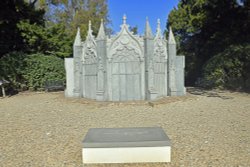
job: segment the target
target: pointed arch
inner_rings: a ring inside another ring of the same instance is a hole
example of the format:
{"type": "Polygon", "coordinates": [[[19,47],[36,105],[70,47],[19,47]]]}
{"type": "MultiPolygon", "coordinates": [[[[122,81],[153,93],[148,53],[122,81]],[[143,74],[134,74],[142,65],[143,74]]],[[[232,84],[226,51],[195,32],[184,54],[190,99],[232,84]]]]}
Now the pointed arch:
{"type": "Polygon", "coordinates": [[[113,101],[136,100],[140,100],[143,98],[142,93],[142,83],[144,83],[144,80],[142,76],[144,70],[143,57],[143,50],[138,38],[128,30],[128,26],[124,20],[124,23],[121,27],[120,33],[112,41],[108,50],[108,56],[110,68],[110,91],[111,97],[113,101]]]}
{"type": "Polygon", "coordinates": [[[118,58],[118,60],[120,59],[124,60],[128,59],[129,60],[133,59],[136,60],[136,59],[143,60],[143,50],[141,44],[139,43],[139,39],[135,38],[137,37],[131,33],[128,29],[128,25],[124,24],[123,26],[122,24],[122,28],[120,32],[110,45],[109,50],[108,48],[109,52],[108,58],[111,59],[116,59],[118,58]],[[122,52],[124,57],[121,56],[119,57],[116,56],[120,54],[117,53],[121,53],[122,52]]]}

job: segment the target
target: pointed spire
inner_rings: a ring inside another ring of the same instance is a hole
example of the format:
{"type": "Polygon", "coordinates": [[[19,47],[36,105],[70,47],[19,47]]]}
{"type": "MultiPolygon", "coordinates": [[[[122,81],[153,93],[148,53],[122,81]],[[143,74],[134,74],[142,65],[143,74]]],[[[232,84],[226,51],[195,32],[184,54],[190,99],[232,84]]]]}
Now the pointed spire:
{"type": "Polygon", "coordinates": [[[91,26],[92,25],[90,19],[89,21],[89,26],[87,35],[87,39],[93,38],[92,31],[93,33],[91,26]]]}
{"type": "Polygon", "coordinates": [[[80,46],[81,44],[81,38],[80,33],[80,29],[78,26],[77,31],[77,32],[74,43],[74,46],[80,46]]]}
{"type": "Polygon", "coordinates": [[[91,24],[92,26],[91,21],[91,20],[89,20],[89,30],[91,30],[91,24]]]}
{"type": "Polygon", "coordinates": [[[105,39],[106,37],[104,27],[103,19],[101,19],[101,23],[98,34],[97,39],[102,40],[100,39],[105,39]]]}
{"type": "Polygon", "coordinates": [[[127,18],[125,14],[123,16],[123,24],[127,24],[126,23],[127,18]]]}
{"type": "Polygon", "coordinates": [[[161,26],[160,19],[157,19],[157,25],[156,38],[162,38],[161,30],[161,26]]]}
{"type": "Polygon", "coordinates": [[[146,21],[145,34],[144,32],[145,38],[153,38],[153,36],[152,32],[148,18],[149,17],[146,17],[146,21]]]}
{"type": "Polygon", "coordinates": [[[173,32],[172,33],[172,29],[173,28],[169,27],[169,34],[168,43],[171,44],[176,44],[175,38],[173,32]]]}

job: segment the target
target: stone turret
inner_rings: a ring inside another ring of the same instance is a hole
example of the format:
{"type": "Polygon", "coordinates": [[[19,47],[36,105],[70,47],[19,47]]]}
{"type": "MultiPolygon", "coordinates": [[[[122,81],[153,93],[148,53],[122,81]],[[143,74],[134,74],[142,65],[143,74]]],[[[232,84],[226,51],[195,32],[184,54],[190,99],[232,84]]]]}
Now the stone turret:
{"type": "Polygon", "coordinates": [[[176,72],[175,62],[176,60],[176,43],[172,30],[171,26],[169,29],[168,47],[168,57],[169,55],[168,64],[168,73],[169,71],[168,80],[168,92],[170,96],[175,96],[177,95],[176,80],[175,74],[176,72]]]}
{"type": "Polygon", "coordinates": [[[157,25],[156,34],[155,38],[160,38],[161,39],[162,38],[162,34],[160,25],[161,23],[160,24],[160,19],[157,20],[157,25]]]}
{"type": "MultiPolygon", "coordinates": [[[[174,45],[176,45],[176,43],[174,35],[172,31],[172,29],[170,26],[169,30],[169,34],[168,43],[174,45]]],[[[176,51],[176,46],[175,49],[176,51]]]]}
{"type": "Polygon", "coordinates": [[[73,49],[74,65],[74,87],[73,92],[75,97],[81,97],[81,86],[80,88],[81,82],[80,84],[81,80],[81,62],[82,48],[80,32],[80,27],[79,29],[78,27],[77,32],[74,43],[73,49]]]}
{"type": "Polygon", "coordinates": [[[152,61],[154,46],[154,36],[152,32],[148,18],[146,18],[146,23],[144,37],[144,43],[145,61],[145,80],[146,98],[149,99],[154,99],[157,97],[157,93],[154,88],[154,83],[153,66],[152,61]]]}
{"type": "Polygon", "coordinates": [[[102,18],[98,34],[96,40],[97,45],[97,49],[98,61],[99,61],[98,66],[97,83],[97,90],[96,94],[97,98],[96,99],[100,101],[101,101],[105,100],[106,94],[107,92],[105,91],[106,89],[107,84],[104,84],[107,82],[107,78],[105,74],[106,74],[107,67],[106,63],[107,57],[107,50],[106,48],[107,38],[105,33],[103,20],[102,18]]]}
{"type": "Polygon", "coordinates": [[[96,40],[92,33],[91,21],[89,21],[89,26],[86,39],[84,43],[81,45],[83,45],[82,62],[82,73],[81,77],[82,85],[81,83],[82,95],[83,97],[87,97],[92,99],[96,99],[97,85],[97,78],[98,62],[97,47],[96,40]]]}
{"type": "Polygon", "coordinates": [[[80,33],[80,29],[78,26],[77,31],[77,32],[74,43],[74,46],[81,46],[81,38],[80,33]]]}
{"type": "Polygon", "coordinates": [[[106,40],[106,36],[105,32],[104,27],[103,19],[101,19],[101,22],[98,34],[96,39],[99,40],[106,40]]]}
{"type": "Polygon", "coordinates": [[[148,39],[146,38],[150,39],[153,39],[154,38],[150,25],[148,18],[147,16],[146,21],[146,23],[144,37],[144,38],[148,39]]]}

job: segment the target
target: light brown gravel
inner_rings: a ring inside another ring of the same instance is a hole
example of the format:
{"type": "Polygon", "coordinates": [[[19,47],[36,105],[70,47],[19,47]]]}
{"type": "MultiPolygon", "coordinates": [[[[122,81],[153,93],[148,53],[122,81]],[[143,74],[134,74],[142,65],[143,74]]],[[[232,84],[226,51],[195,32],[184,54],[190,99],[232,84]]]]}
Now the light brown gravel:
{"type": "Polygon", "coordinates": [[[120,164],[84,165],[90,167],[100,166],[123,167],[136,167],[141,166],[152,167],[161,166],[168,167],[172,166],[197,167],[216,167],[220,166],[233,167],[250,167],[250,95],[245,93],[215,92],[208,92],[202,93],[194,91],[190,94],[184,97],[172,97],[166,98],[153,102],[131,102],[121,103],[99,102],[83,99],[68,99],[64,98],[63,92],[55,93],[23,93],[7,98],[0,98],[0,167],[79,167],[83,166],[81,156],[81,142],[89,128],[120,127],[143,127],[160,126],[165,130],[172,142],[172,159],[171,163],[120,164]]]}

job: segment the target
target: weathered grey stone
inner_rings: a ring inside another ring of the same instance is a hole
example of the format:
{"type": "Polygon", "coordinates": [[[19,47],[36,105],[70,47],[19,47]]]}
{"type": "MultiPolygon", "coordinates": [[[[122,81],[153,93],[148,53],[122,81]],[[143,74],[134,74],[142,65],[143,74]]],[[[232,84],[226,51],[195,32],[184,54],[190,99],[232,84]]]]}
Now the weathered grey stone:
{"type": "Polygon", "coordinates": [[[67,81],[66,79],[66,84],[67,86],[65,90],[65,96],[68,97],[74,97],[74,59],[72,58],[65,58],[65,63],[66,75],[67,81]]]}
{"type": "Polygon", "coordinates": [[[97,87],[97,81],[98,67],[99,69],[98,65],[101,65],[97,54],[97,46],[96,41],[93,35],[92,36],[91,20],[89,23],[89,27],[86,40],[83,46],[83,53],[81,58],[82,60],[82,69],[83,67],[82,75],[83,81],[84,81],[82,89],[82,94],[84,94],[84,97],[92,99],[96,99],[97,87]]]}
{"type": "MultiPolygon", "coordinates": [[[[89,22],[89,27],[86,39],[87,40],[81,43],[80,30],[78,29],[74,44],[73,71],[73,77],[69,76],[71,74],[67,74],[67,91],[66,96],[73,97],[82,97],[100,100],[115,101],[140,100],[152,100],[164,96],[185,95],[184,78],[184,57],[180,57],[176,55],[176,44],[171,27],[170,29],[168,42],[162,35],[160,25],[160,19],[158,22],[156,34],[154,37],[147,18],[144,37],[141,37],[130,32],[126,16],[124,15],[121,30],[117,35],[109,37],[106,36],[102,20],[97,38],[92,35],[91,22],[89,22]],[[73,93],[70,92],[71,88],[73,84],[73,93]]],[[[69,61],[65,60],[65,65],[66,71],[71,72],[68,68],[72,68],[69,61]]]]}
{"type": "Polygon", "coordinates": [[[81,95],[81,86],[79,85],[82,85],[81,78],[81,67],[82,69],[81,63],[82,47],[80,33],[80,29],[78,28],[76,37],[74,43],[74,47],[73,45],[74,51],[73,55],[74,59],[74,87],[73,94],[74,92],[74,97],[80,97],[81,95]]]}
{"type": "Polygon", "coordinates": [[[152,60],[153,62],[154,80],[154,87],[155,89],[158,93],[158,97],[165,96],[167,96],[167,91],[168,93],[167,86],[168,86],[167,81],[167,61],[168,57],[166,45],[166,41],[163,38],[161,31],[160,25],[160,21],[159,18],[157,22],[158,22],[156,35],[154,39],[154,51],[152,60]]]}
{"type": "Polygon", "coordinates": [[[185,57],[183,56],[176,56],[176,64],[175,62],[176,68],[176,72],[175,77],[176,75],[176,81],[179,81],[177,82],[176,82],[177,96],[182,96],[186,94],[186,89],[184,85],[184,80],[185,76],[184,72],[185,64],[185,57]]]}
{"type": "Polygon", "coordinates": [[[146,20],[145,34],[144,37],[144,46],[145,64],[145,81],[146,99],[151,100],[153,100],[157,98],[157,93],[154,87],[154,77],[153,64],[152,60],[154,52],[154,38],[149,22],[148,17],[146,20]]]}
{"type": "Polygon", "coordinates": [[[144,37],[145,38],[153,39],[154,37],[150,26],[148,18],[146,18],[146,23],[144,37]]]}
{"type": "Polygon", "coordinates": [[[106,38],[106,36],[103,23],[103,19],[102,18],[101,23],[97,37],[97,40],[105,40],[106,38]]]}
{"type": "Polygon", "coordinates": [[[168,43],[168,57],[169,55],[168,64],[168,74],[169,72],[168,79],[168,94],[171,96],[175,96],[177,95],[176,80],[176,65],[175,67],[176,59],[176,44],[171,27],[170,27],[168,43]]]}
{"type": "Polygon", "coordinates": [[[83,142],[82,155],[83,163],[125,163],[148,162],[171,162],[171,144],[169,139],[165,133],[162,128],[156,127],[150,127],[148,128],[119,128],[97,129],[90,129],[87,134],[83,142]]]}
{"type": "Polygon", "coordinates": [[[86,148],[94,148],[125,147],[150,147],[165,146],[169,146],[171,145],[170,140],[162,128],[158,127],[140,127],[136,128],[97,128],[89,129],[89,130],[83,141],[83,147],[86,148]]]}
{"type": "Polygon", "coordinates": [[[169,27],[169,37],[168,42],[169,44],[173,44],[176,45],[176,42],[173,34],[172,29],[173,28],[169,27]]]}
{"type": "Polygon", "coordinates": [[[98,61],[98,65],[97,82],[96,100],[101,101],[107,100],[107,91],[104,90],[107,90],[107,75],[105,75],[106,73],[107,68],[106,67],[107,54],[106,41],[106,36],[103,23],[103,20],[101,20],[101,24],[100,26],[98,35],[96,41],[96,45],[98,61]]]}

